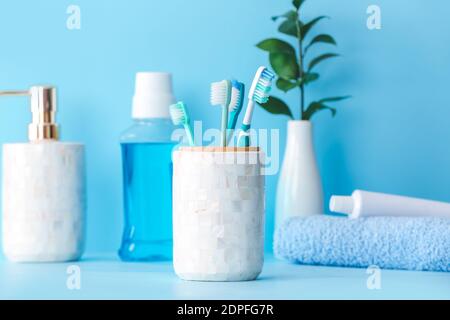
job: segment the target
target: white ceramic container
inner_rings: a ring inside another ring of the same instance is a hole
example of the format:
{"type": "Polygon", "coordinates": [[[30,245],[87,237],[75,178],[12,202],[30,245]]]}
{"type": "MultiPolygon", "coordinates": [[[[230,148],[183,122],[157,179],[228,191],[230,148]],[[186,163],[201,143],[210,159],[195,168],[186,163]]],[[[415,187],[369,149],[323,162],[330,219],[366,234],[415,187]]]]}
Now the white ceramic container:
{"type": "Polygon", "coordinates": [[[177,275],[184,280],[211,281],[243,281],[256,279],[262,270],[264,251],[265,180],[262,171],[262,152],[256,148],[239,148],[185,147],[173,152],[173,225],[174,247],[174,268],[177,275]]]}

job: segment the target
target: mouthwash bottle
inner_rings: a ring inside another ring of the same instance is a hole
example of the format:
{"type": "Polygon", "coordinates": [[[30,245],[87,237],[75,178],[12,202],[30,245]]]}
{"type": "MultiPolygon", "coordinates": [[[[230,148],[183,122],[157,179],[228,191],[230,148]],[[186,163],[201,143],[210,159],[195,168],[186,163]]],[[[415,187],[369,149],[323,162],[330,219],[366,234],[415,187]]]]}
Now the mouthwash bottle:
{"type": "Polygon", "coordinates": [[[167,73],[152,73],[147,72],[136,74],[136,85],[132,111],[133,125],[122,134],[120,141],[121,145],[123,168],[124,222],[123,238],[119,253],[121,259],[127,261],[171,260],[172,256],[172,165],[171,154],[175,145],[171,140],[171,135],[174,128],[170,119],[169,106],[175,102],[172,90],[172,82],[171,75],[167,73]]]}

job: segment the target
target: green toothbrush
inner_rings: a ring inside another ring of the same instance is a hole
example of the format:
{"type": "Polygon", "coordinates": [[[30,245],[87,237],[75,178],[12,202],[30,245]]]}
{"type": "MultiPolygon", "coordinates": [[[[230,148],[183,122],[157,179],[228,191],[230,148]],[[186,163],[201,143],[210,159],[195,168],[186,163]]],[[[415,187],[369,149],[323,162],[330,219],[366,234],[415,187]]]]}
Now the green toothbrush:
{"type": "Polygon", "coordinates": [[[185,103],[181,101],[177,103],[170,106],[170,114],[174,125],[183,125],[185,129],[189,143],[190,146],[195,146],[192,130],[191,126],[190,125],[190,120],[185,103]]]}

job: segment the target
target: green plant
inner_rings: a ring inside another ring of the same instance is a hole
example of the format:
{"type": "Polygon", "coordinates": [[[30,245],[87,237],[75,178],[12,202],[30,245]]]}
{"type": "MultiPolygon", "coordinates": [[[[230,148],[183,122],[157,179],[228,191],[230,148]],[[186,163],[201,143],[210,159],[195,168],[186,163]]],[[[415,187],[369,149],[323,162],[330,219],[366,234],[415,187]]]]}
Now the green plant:
{"type": "MultiPolygon", "coordinates": [[[[273,21],[283,20],[277,29],[280,33],[296,38],[297,51],[290,43],[276,38],[271,38],[264,40],[257,44],[257,47],[269,53],[270,64],[277,75],[276,86],[282,91],[287,92],[293,89],[298,88],[300,92],[300,116],[301,120],[310,120],[313,115],[322,110],[330,110],[333,117],[337,113],[335,108],[328,106],[328,103],[339,101],[349,98],[349,96],[332,97],[310,102],[305,109],[305,87],[319,79],[319,73],[314,71],[315,67],[324,61],[339,56],[337,53],[325,53],[310,59],[308,54],[311,47],[319,43],[337,46],[336,42],[332,36],[327,34],[320,34],[312,37],[307,44],[306,40],[312,28],[320,21],[328,17],[325,16],[319,16],[306,23],[302,22],[300,16],[301,8],[305,0],[293,0],[292,3],[294,8],[282,15],[272,17],[273,21]]],[[[261,104],[264,109],[273,114],[283,114],[288,116],[292,119],[294,118],[291,110],[286,103],[277,97],[271,96],[267,103],[261,104]]]]}

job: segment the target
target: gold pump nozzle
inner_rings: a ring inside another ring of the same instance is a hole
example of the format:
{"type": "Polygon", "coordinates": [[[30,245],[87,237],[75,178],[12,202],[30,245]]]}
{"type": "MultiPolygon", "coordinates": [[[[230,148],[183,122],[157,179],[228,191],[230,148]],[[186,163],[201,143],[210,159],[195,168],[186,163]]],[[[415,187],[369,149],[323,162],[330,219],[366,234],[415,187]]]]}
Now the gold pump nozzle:
{"type": "Polygon", "coordinates": [[[51,86],[34,86],[26,91],[0,91],[0,96],[31,96],[31,103],[32,121],[28,127],[28,136],[30,141],[55,140],[59,140],[59,129],[55,118],[57,106],[56,88],[51,86]]]}

